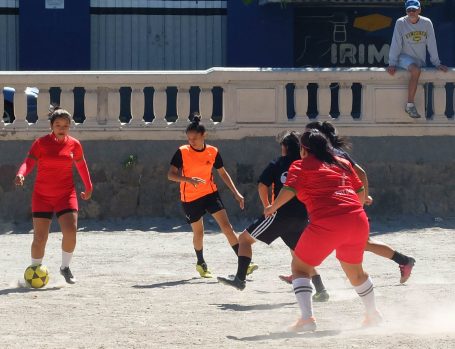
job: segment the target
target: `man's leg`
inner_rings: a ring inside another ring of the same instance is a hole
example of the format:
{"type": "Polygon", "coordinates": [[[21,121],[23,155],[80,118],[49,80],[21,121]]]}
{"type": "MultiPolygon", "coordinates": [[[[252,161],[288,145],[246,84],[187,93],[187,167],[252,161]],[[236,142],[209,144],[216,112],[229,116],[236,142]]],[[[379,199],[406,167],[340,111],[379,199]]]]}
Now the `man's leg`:
{"type": "Polygon", "coordinates": [[[408,102],[405,109],[409,116],[413,118],[419,118],[421,117],[417,111],[414,102],[421,70],[417,65],[413,63],[408,66],[408,70],[410,73],[410,78],[408,86],[408,102]]]}

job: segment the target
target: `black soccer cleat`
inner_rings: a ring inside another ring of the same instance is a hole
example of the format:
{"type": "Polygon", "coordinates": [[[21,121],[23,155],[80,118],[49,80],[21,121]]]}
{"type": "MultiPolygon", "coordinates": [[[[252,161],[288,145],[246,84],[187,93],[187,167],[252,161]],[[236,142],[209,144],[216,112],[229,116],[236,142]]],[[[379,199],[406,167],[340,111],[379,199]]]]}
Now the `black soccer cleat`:
{"type": "Polygon", "coordinates": [[[64,269],[60,268],[60,274],[64,277],[66,282],[69,284],[75,284],[76,282],[76,280],[71,271],[69,267],[65,267],[64,269]]]}
{"type": "Polygon", "coordinates": [[[244,290],[246,286],[246,282],[244,280],[240,280],[237,276],[234,276],[230,275],[230,276],[226,278],[224,277],[217,277],[217,280],[221,283],[231,286],[239,290],[244,290]]]}

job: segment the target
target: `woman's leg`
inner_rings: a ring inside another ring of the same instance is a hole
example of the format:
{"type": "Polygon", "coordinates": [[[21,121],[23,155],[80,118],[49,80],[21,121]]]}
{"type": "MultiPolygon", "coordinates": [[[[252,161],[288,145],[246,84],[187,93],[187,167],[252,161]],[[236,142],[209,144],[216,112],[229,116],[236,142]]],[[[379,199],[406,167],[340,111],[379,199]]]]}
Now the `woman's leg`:
{"type": "Polygon", "coordinates": [[[293,277],[292,283],[295,295],[301,311],[301,316],[299,320],[288,329],[291,331],[297,332],[302,331],[312,331],[316,329],[315,320],[313,316],[312,301],[312,296],[311,275],[314,269],[314,267],[304,262],[293,254],[292,264],[291,265],[293,277]]]}
{"type": "Polygon", "coordinates": [[[196,270],[197,270],[201,277],[208,278],[212,277],[211,273],[208,268],[203,256],[203,245],[204,229],[203,218],[200,218],[198,221],[191,223],[193,234],[193,244],[194,248],[197,258],[196,270]]]}
{"type": "Polygon", "coordinates": [[[234,249],[236,253],[237,255],[238,253],[238,247],[234,247],[239,244],[239,242],[237,236],[234,231],[232,226],[229,221],[226,210],[222,209],[212,214],[212,215],[216,221],[223,233],[226,237],[229,243],[234,249]]]}
{"type": "Polygon", "coordinates": [[[366,319],[365,324],[370,325],[381,321],[381,317],[376,307],[373,283],[371,279],[368,275],[363,269],[362,264],[351,264],[344,262],[340,261],[341,266],[349,280],[358,294],[361,298],[365,308],[367,316],[366,319]]]}
{"type": "Polygon", "coordinates": [[[33,217],[33,224],[34,232],[33,241],[31,247],[31,252],[32,264],[41,264],[43,258],[45,253],[45,249],[49,233],[50,226],[52,220],[47,218],[37,218],[33,217]]]}
{"type": "Polygon", "coordinates": [[[61,274],[63,275],[67,283],[71,283],[72,285],[76,281],[69,267],[75,249],[76,243],[77,223],[78,215],[77,211],[69,211],[71,212],[66,212],[58,216],[58,221],[63,235],[62,242],[62,263],[60,269],[61,274]]]}

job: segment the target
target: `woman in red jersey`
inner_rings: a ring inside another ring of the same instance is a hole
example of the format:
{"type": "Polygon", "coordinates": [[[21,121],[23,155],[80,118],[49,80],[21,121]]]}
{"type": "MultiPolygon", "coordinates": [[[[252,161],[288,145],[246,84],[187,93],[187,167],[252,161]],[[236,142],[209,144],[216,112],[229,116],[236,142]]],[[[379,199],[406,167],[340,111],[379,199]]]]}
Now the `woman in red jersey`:
{"type": "Polygon", "coordinates": [[[336,249],[336,256],[348,278],[363,301],[366,311],[366,318],[364,324],[368,325],[380,322],[381,317],[376,307],[372,280],[362,268],[363,253],[368,239],[369,229],[368,219],[363,209],[364,199],[364,187],[349,161],[340,157],[335,156],[329,142],[325,136],[317,130],[312,129],[305,132],[301,138],[301,154],[302,160],[295,161],[289,169],[286,183],[273,204],[265,209],[264,214],[268,216],[274,213],[277,209],[296,196],[307,208],[310,222],[300,238],[295,250],[295,254],[292,262],[293,286],[296,297],[301,310],[301,317],[289,330],[294,331],[312,331],[316,329],[316,323],[313,315],[311,294],[312,290],[310,275],[313,268],[321,264],[324,259],[336,249]]]}
{"type": "Polygon", "coordinates": [[[67,283],[75,284],[75,279],[69,267],[76,244],[76,238],[78,211],[78,203],[73,178],[73,165],[74,163],[86,189],[80,195],[83,200],[90,200],[93,188],[81,145],[79,141],[68,135],[71,121],[71,116],[69,112],[55,106],[50,115],[51,133],[36,140],[33,144],[26,159],[20,167],[15,178],[15,184],[19,186],[23,185],[25,178],[37,163],[37,173],[32,198],[32,211],[34,235],[31,251],[32,266],[41,264],[45,253],[45,249],[53,214],[55,212],[63,234],[62,245],[62,264],[59,270],[67,283]]]}
{"type": "MultiPolygon", "coordinates": [[[[217,187],[213,179],[212,169],[215,168],[223,181],[231,191],[242,209],[244,208],[244,199],[237,189],[230,176],[224,167],[223,161],[217,148],[205,143],[206,129],[200,122],[200,116],[195,115],[191,123],[186,129],[186,133],[189,143],[180,147],[173,156],[168,173],[168,179],[180,183],[181,200],[187,221],[191,225],[193,232],[193,244],[197,258],[196,269],[201,277],[209,278],[213,277],[203,257],[203,240],[204,232],[203,217],[205,213],[210,213],[218,224],[234,251],[238,255],[239,244],[238,239],[229,221],[226,211],[219,195],[217,187]]],[[[257,265],[250,263],[248,274],[257,269],[257,265]]]]}

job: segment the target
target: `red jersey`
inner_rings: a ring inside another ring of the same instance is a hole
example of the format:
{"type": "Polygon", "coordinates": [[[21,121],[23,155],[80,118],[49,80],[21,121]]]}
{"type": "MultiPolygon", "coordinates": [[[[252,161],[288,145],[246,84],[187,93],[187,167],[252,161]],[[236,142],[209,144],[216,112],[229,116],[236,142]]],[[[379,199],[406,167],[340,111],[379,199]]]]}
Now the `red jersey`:
{"type": "Polygon", "coordinates": [[[80,161],[83,157],[83,151],[80,142],[74,138],[68,135],[64,141],[59,142],[53,134],[50,134],[37,139],[33,144],[29,152],[29,156],[36,159],[38,167],[34,190],[38,194],[50,197],[55,197],[71,193],[74,189],[73,173],[72,168],[74,161],[80,161]]]}
{"type": "Polygon", "coordinates": [[[294,161],[290,167],[285,186],[295,192],[298,199],[304,203],[308,211],[310,222],[314,223],[318,219],[350,213],[363,211],[363,207],[357,196],[357,192],[363,190],[363,184],[356,174],[350,162],[340,157],[335,158],[348,169],[343,169],[336,165],[332,165],[322,162],[312,155],[310,155],[301,160],[294,161]]]}

